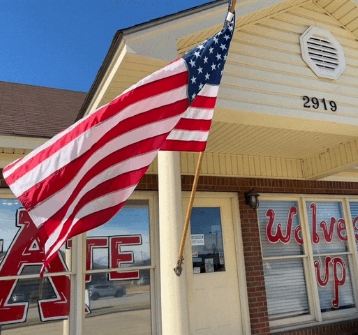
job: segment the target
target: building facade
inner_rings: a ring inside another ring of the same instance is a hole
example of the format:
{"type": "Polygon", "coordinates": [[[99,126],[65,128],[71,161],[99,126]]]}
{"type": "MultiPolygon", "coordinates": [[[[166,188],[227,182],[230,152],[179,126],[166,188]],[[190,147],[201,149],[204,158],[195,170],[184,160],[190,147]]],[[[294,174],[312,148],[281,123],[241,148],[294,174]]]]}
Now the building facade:
{"type": "MultiPolygon", "coordinates": [[[[358,136],[357,106],[358,70],[358,4],[351,0],[237,1],[236,28],[224,72],[207,147],[204,157],[184,252],[184,268],[180,277],[174,273],[198,155],[193,153],[160,152],[124,208],[108,223],[70,241],[64,246],[42,281],[37,276],[43,257],[43,244],[27,214],[2,181],[0,213],[4,228],[0,227],[0,332],[7,335],[43,331],[53,334],[109,334],[113,332],[139,334],[293,334],[358,334],[358,136]],[[254,209],[246,202],[246,195],[252,189],[259,194],[259,207],[254,209]]],[[[217,1],[117,32],[90,91],[86,97],[77,118],[81,118],[107,103],[139,80],[181,55],[219,30],[226,11],[226,1],[217,1]]],[[[3,138],[2,168],[15,157],[14,148],[24,149],[15,136],[3,138]]]]}

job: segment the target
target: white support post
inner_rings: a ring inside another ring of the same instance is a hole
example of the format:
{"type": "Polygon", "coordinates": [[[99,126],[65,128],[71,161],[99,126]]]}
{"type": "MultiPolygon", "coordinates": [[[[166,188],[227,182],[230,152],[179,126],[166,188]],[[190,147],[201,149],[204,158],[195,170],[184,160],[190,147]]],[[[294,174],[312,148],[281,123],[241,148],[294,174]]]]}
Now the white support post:
{"type": "Polygon", "coordinates": [[[72,238],[72,250],[73,254],[72,261],[72,269],[75,273],[71,280],[71,290],[70,313],[70,335],[79,335],[84,334],[84,323],[85,301],[85,297],[84,293],[85,285],[84,276],[85,266],[84,259],[86,242],[86,238],[85,234],[80,234],[82,235],[72,238]]]}
{"type": "Polygon", "coordinates": [[[159,225],[160,247],[160,268],[161,290],[161,308],[162,334],[181,335],[185,335],[189,334],[189,311],[187,291],[187,282],[185,273],[178,277],[174,271],[176,265],[184,224],[182,209],[181,184],[180,173],[180,157],[178,152],[159,152],[158,157],[159,202],[159,225]]]}

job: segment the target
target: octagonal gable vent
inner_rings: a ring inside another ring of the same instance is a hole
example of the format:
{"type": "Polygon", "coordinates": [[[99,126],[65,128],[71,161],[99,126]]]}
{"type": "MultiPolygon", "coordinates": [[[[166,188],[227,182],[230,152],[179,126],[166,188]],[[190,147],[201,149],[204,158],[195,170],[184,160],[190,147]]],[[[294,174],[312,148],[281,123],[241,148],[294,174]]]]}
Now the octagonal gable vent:
{"type": "Polygon", "coordinates": [[[327,30],[315,27],[310,27],[300,38],[302,56],[304,60],[317,76],[326,78],[335,79],[339,77],[346,67],[346,65],[343,48],[332,34],[327,30]]]}

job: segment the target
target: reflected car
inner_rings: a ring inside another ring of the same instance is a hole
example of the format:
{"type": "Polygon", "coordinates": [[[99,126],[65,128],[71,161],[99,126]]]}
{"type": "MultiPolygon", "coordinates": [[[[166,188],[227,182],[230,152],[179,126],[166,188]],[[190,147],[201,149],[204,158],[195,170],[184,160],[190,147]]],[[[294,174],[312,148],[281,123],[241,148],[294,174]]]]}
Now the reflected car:
{"type": "Polygon", "coordinates": [[[140,276],[140,278],[136,281],[136,285],[149,285],[150,283],[150,279],[149,275],[142,275],[144,276],[140,276]]]}
{"type": "Polygon", "coordinates": [[[16,292],[18,293],[13,293],[11,297],[10,302],[11,303],[25,302],[29,299],[26,298],[24,293],[22,292],[16,292]]]}
{"type": "Polygon", "coordinates": [[[89,298],[92,300],[96,300],[100,298],[107,297],[121,297],[125,295],[126,291],[125,287],[112,285],[108,284],[100,284],[96,285],[92,285],[88,286],[89,298]]]}

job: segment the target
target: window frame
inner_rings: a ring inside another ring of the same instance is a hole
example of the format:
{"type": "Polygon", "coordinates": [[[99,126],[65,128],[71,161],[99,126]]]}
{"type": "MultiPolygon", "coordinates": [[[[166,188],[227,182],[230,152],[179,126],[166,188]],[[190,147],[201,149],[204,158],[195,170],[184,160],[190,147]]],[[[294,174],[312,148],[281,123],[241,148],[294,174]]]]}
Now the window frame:
{"type": "MultiPolygon", "coordinates": [[[[303,246],[304,255],[300,256],[289,256],[263,257],[262,237],[260,232],[260,244],[263,261],[277,260],[282,259],[299,258],[303,260],[303,269],[306,282],[306,291],[310,313],[304,316],[290,317],[282,319],[269,321],[270,328],[272,332],[302,328],[302,323],[308,326],[330,323],[334,320],[339,321],[356,318],[358,313],[358,284],[352,279],[358,277],[358,255],[349,204],[350,200],[358,202],[358,196],[351,196],[300,194],[280,194],[260,193],[260,201],[296,201],[298,205],[299,222],[301,227],[303,242],[303,246]],[[347,251],[341,254],[346,256],[348,260],[347,266],[350,272],[355,307],[333,311],[321,312],[318,290],[318,285],[314,265],[314,257],[318,256],[313,253],[311,233],[309,225],[309,219],[306,207],[306,202],[337,202],[341,203],[342,209],[342,214],[346,224],[347,244],[347,251]]],[[[260,219],[258,214],[257,218],[258,226],[260,231],[260,219]]]]}
{"type": "MultiPolygon", "coordinates": [[[[159,233],[158,218],[158,203],[157,192],[147,191],[134,191],[132,195],[129,197],[128,201],[133,200],[148,200],[149,218],[150,253],[151,264],[147,266],[136,266],[130,267],[130,270],[143,270],[148,269],[150,272],[150,291],[151,325],[153,335],[158,333],[158,329],[160,324],[159,320],[160,302],[156,297],[155,293],[158,291],[160,274],[159,269],[159,248],[155,247],[159,245],[158,240],[159,233]]],[[[85,275],[87,274],[108,273],[114,270],[118,273],[127,272],[128,268],[122,267],[124,268],[115,269],[111,268],[95,270],[85,270],[85,255],[84,253],[84,260],[81,262],[84,264],[83,287],[83,293],[85,289],[85,275]]],[[[86,233],[84,233],[84,247],[86,244],[86,233]]],[[[84,312],[83,317],[84,319],[84,312]]]]}

